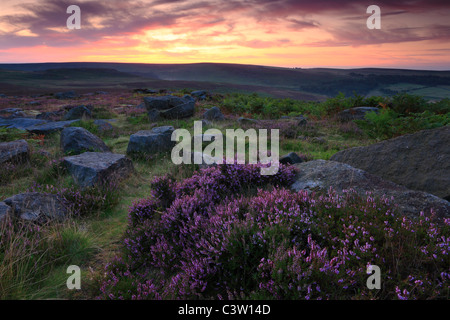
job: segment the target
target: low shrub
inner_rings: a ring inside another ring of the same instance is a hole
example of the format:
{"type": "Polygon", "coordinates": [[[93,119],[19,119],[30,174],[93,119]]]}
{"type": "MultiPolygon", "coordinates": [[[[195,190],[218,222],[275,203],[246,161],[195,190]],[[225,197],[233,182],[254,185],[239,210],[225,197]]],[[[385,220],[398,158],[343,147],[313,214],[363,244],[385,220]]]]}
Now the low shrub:
{"type": "Polygon", "coordinates": [[[379,113],[371,112],[366,115],[365,120],[355,120],[359,128],[365,132],[370,138],[381,139],[388,139],[402,135],[416,132],[421,130],[437,128],[450,124],[450,113],[444,114],[435,114],[429,111],[425,111],[421,113],[411,113],[407,116],[403,116],[390,109],[382,109],[379,113]]]}

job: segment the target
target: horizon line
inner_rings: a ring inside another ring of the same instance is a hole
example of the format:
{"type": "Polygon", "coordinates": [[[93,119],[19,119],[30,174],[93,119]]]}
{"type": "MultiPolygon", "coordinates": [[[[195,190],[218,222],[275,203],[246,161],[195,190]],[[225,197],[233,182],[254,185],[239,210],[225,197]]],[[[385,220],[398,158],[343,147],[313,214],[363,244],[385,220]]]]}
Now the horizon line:
{"type": "Polygon", "coordinates": [[[419,71],[441,71],[446,72],[450,71],[450,67],[447,69],[434,69],[416,68],[412,67],[408,68],[382,67],[365,66],[351,67],[323,66],[310,67],[290,66],[261,65],[255,64],[239,63],[217,62],[202,62],[180,63],[159,63],[137,62],[126,62],[104,61],[68,61],[64,62],[12,62],[6,63],[0,62],[0,65],[26,65],[49,64],[79,64],[83,63],[110,64],[147,65],[196,65],[205,64],[228,65],[253,66],[260,67],[276,68],[291,69],[300,69],[304,70],[313,69],[330,69],[347,70],[370,69],[383,69],[396,70],[419,71]]]}

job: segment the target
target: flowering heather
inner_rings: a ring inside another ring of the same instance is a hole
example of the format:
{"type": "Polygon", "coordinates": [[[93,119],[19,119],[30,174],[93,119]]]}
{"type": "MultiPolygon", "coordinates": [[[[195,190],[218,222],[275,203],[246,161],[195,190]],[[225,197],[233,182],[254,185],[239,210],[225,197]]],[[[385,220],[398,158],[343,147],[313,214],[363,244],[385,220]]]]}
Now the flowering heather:
{"type": "Polygon", "coordinates": [[[450,219],[440,219],[424,214],[414,220],[397,215],[387,199],[375,199],[369,194],[363,198],[348,190],[342,197],[331,190],[325,195],[308,194],[305,190],[297,193],[284,188],[291,182],[294,174],[293,167],[282,166],[276,176],[260,176],[257,166],[229,164],[203,170],[180,182],[176,182],[168,176],[157,178],[153,183],[152,197],[137,202],[130,207],[130,225],[123,240],[123,254],[106,266],[106,277],[101,287],[100,299],[353,299],[423,299],[427,298],[448,299],[450,280],[449,271],[450,219]],[[381,267],[382,286],[381,290],[369,290],[366,285],[368,265],[377,265],[381,267]]]}

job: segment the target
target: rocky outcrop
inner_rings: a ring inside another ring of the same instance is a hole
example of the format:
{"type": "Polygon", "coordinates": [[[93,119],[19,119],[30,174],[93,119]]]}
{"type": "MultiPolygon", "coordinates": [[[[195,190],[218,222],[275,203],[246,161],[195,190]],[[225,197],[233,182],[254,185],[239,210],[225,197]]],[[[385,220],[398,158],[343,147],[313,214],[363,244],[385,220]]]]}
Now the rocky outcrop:
{"type": "Polygon", "coordinates": [[[321,160],[315,160],[294,165],[299,169],[291,189],[298,191],[303,189],[310,191],[321,191],[325,192],[330,188],[341,194],[343,190],[353,189],[361,196],[365,197],[367,192],[371,192],[374,197],[381,197],[394,198],[393,202],[397,207],[401,214],[413,216],[418,216],[422,211],[428,214],[432,208],[436,214],[441,217],[450,217],[450,203],[447,201],[425,192],[409,190],[405,187],[386,180],[362,170],[354,168],[349,165],[340,162],[321,160]]]}
{"type": "Polygon", "coordinates": [[[0,164],[8,162],[17,163],[23,163],[29,160],[29,148],[28,143],[24,140],[18,140],[16,141],[0,143],[0,164]]]}
{"type": "Polygon", "coordinates": [[[60,142],[61,148],[64,153],[79,154],[87,151],[102,152],[112,152],[101,139],[90,132],[84,128],[78,127],[69,127],[62,130],[61,133],[60,142]]]}
{"type": "Polygon", "coordinates": [[[64,158],[64,163],[76,184],[82,187],[88,187],[101,184],[119,181],[127,177],[133,172],[134,168],[131,160],[124,155],[111,153],[86,152],[79,155],[67,157],[64,158]]]}
{"type": "Polygon", "coordinates": [[[173,126],[164,126],[162,127],[157,127],[150,130],[143,130],[131,135],[127,149],[127,154],[155,154],[163,152],[170,152],[174,146],[175,146],[176,142],[171,140],[171,137],[174,130],[173,126]]]}
{"type": "Polygon", "coordinates": [[[10,207],[13,215],[25,220],[41,222],[49,219],[61,221],[65,219],[69,212],[63,200],[58,195],[35,192],[29,192],[15,195],[9,198],[4,200],[4,203],[10,207]]]}
{"type": "Polygon", "coordinates": [[[384,141],[365,147],[354,148],[341,151],[332,156],[330,160],[343,162],[381,177],[405,186],[410,189],[424,191],[445,199],[450,201],[450,126],[446,126],[439,128],[430,130],[426,130],[384,141]]]}

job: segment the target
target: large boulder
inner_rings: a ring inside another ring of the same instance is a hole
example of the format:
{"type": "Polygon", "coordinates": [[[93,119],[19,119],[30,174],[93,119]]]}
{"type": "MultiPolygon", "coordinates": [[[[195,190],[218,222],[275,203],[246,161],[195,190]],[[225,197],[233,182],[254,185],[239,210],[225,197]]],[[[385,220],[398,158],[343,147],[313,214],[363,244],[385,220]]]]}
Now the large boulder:
{"type": "Polygon", "coordinates": [[[87,106],[81,105],[70,109],[64,117],[64,120],[73,120],[85,118],[91,118],[92,116],[92,112],[87,106]]]}
{"type": "Polygon", "coordinates": [[[450,203],[447,201],[425,192],[409,190],[405,187],[386,180],[362,170],[354,168],[347,164],[333,161],[315,160],[294,165],[299,169],[291,189],[296,190],[321,191],[325,192],[330,188],[341,194],[346,190],[353,189],[361,196],[365,197],[367,192],[371,192],[373,196],[378,197],[384,196],[388,199],[394,198],[393,203],[397,206],[400,213],[411,216],[418,216],[422,211],[428,214],[432,208],[436,214],[441,217],[450,217],[450,203]]]}
{"type": "Polygon", "coordinates": [[[194,115],[195,105],[195,101],[190,99],[182,98],[170,95],[165,96],[151,97],[144,97],[144,102],[148,112],[153,117],[156,113],[163,118],[168,119],[174,119],[185,118],[190,117],[194,115]]]}
{"type": "Polygon", "coordinates": [[[164,152],[170,152],[174,146],[175,146],[176,142],[171,140],[171,137],[174,130],[173,126],[164,126],[162,127],[157,127],[150,130],[143,130],[131,135],[127,149],[127,154],[154,154],[164,152]]]}
{"type": "Polygon", "coordinates": [[[379,108],[375,107],[369,107],[364,106],[360,107],[357,107],[349,109],[344,110],[337,114],[338,119],[343,122],[346,122],[354,120],[364,120],[367,113],[371,112],[375,112],[377,113],[379,112],[379,108]]]}
{"type": "Polygon", "coordinates": [[[78,154],[88,151],[103,152],[112,152],[101,139],[90,132],[84,128],[78,127],[67,127],[61,131],[60,143],[62,151],[65,153],[78,154]]]}
{"type": "Polygon", "coordinates": [[[111,153],[86,152],[79,155],[67,157],[64,158],[64,163],[70,173],[74,179],[75,183],[83,188],[101,184],[105,184],[120,180],[128,176],[134,171],[132,161],[124,155],[111,153]]]}
{"type": "Polygon", "coordinates": [[[24,140],[18,140],[16,141],[0,143],[0,164],[8,162],[17,163],[22,163],[28,161],[29,157],[29,148],[28,143],[24,140]]]}
{"type": "Polygon", "coordinates": [[[16,195],[4,200],[5,204],[12,208],[12,214],[25,220],[36,221],[44,221],[49,219],[63,221],[67,216],[69,212],[63,200],[58,195],[35,192],[29,192],[16,195]]]}
{"type": "Polygon", "coordinates": [[[210,109],[207,110],[203,115],[203,119],[205,119],[211,121],[221,121],[226,119],[218,107],[215,106],[210,109]]]}
{"type": "Polygon", "coordinates": [[[57,121],[47,122],[43,124],[31,126],[30,126],[25,129],[29,132],[37,134],[43,134],[45,135],[60,131],[67,127],[78,120],[70,120],[66,121],[57,121]]]}
{"type": "Polygon", "coordinates": [[[341,151],[332,156],[330,160],[343,162],[381,177],[405,186],[410,189],[424,191],[445,199],[450,201],[450,126],[445,126],[440,128],[421,131],[417,133],[402,136],[365,147],[354,148],[341,151]]]}

